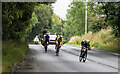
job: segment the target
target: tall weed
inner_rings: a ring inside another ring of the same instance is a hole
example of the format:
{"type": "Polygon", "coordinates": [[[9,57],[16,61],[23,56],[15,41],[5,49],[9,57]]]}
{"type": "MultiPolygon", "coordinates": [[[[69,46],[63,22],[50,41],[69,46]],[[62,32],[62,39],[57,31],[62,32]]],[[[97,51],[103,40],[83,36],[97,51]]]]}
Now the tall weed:
{"type": "Polygon", "coordinates": [[[20,61],[23,56],[28,50],[28,45],[26,43],[20,42],[15,42],[7,41],[3,41],[2,46],[2,69],[3,67],[2,71],[5,72],[9,72],[8,66],[11,70],[13,68],[13,64],[15,64],[15,63],[20,61]]]}
{"type": "Polygon", "coordinates": [[[108,29],[100,29],[102,30],[96,33],[88,32],[87,35],[77,36],[73,36],[68,43],[71,44],[76,44],[80,45],[81,41],[84,40],[90,40],[90,43],[92,47],[96,47],[104,50],[117,51],[119,51],[120,50],[120,46],[119,48],[120,44],[119,40],[120,38],[117,38],[113,35],[115,34],[111,34],[112,30],[111,28],[106,28],[108,29]]]}

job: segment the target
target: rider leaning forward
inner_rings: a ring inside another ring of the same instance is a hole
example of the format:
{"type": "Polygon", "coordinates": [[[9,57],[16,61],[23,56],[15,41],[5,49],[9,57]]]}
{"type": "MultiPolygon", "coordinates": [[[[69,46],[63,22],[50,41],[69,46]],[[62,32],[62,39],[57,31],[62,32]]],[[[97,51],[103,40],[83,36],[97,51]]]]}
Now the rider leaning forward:
{"type": "Polygon", "coordinates": [[[48,33],[47,33],[45,37],[44,35],[44,40],[46,45],[47,43],[47,41],[49,45],[49,39],[50,37],[48,33]]]}
{"type": "MultiPolygon", "coordinates": [[[[81,54],[83,51],[84,46],[87,50],[88,50],[92,49],[90,47],[90,41],[88,40],[83,40],[81,43],[81,54]]],[[[87,51],[86,50],[86,52],[87,52],[87,51]]]]}
{"type": "Polygon", "coordinates": [[[58,34],[55,39],[55,50],[57,47],[57,41],[60,36],[58,34]]]}
{"type": "Polygon", "coordinates": [[[58,36],[59,37],[56,41],[56,47],[59,45],[63,45],[63,38],[61,34],[60,37],[58,36]]]}

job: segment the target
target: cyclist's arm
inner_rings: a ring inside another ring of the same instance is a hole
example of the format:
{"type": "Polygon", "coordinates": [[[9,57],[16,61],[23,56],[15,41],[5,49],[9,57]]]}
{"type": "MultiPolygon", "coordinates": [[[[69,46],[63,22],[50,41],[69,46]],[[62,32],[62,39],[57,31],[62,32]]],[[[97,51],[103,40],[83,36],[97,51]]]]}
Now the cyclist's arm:
{"type": "Polygon", "coordinates": [[[44,36],[44,41],[46,41],[46,36],[44,36]]]}
{"type": "Polygon", "coordinates": [[[88,44],[87,47],[90,47],[90,44],[88,44]]]}
{"type": "Polygon", "coordinates": [[[48,44],[50,41],[50,35],[48,38],[48,44]]]}
{"type": "Polygon", "coordinates": [[[60,45],[63,45],[63,37],[62,40],[62,44],[60,45]]]}

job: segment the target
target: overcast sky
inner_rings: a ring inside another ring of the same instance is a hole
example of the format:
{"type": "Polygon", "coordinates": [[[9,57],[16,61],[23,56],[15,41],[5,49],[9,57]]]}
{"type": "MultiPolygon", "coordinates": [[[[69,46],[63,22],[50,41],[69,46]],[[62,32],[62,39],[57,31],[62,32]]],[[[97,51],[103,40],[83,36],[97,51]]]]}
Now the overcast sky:
{"type": "Polygon", "coordinates": [[[72,0],[57,0],[53,5],[52,3],[53,8],[53,12],[58,16],[63,19],[66,19],[67,9],[69,9],[68,5],[69,6],[71,4],[72,0]]]}

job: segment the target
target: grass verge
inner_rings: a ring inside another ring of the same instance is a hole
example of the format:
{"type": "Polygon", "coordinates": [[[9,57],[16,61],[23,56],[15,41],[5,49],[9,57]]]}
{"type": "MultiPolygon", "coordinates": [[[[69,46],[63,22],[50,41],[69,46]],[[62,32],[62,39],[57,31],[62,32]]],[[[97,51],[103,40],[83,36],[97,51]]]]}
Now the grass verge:
{"type": "Polygon", "coordinates": [[[80,45],[82,40],[90,40],[90,43],[91,47],[96,47],[100,49],[102,49],[106,51],[111,51],[120,52],[120,46],[119,48],[120,44],[120,37],[116,38],[114,35],[113,33],[112,35],[112,29],[110,28],[106,29],[103,29],[100,31],[96,33],[89,32],[87,35],[77,36],[73,36],[68,43],[69,44],[73,44],[80,45]]]}
{"type": "Polygon", "coordinates": [[[15,65],[15,63],[19,62],[23,57],[25,54],[26,52],[27,54],[28,48],[28,44],[26,43],[21,42],[17,42],[3,41],[2,46],[2,72],[11,72],[9,71],[13,69],[13,65],[15,65]]]}

